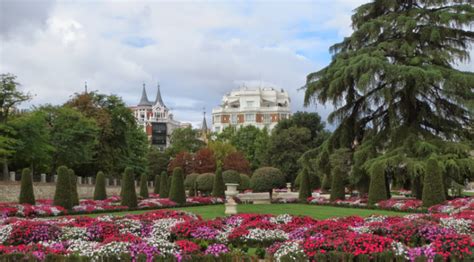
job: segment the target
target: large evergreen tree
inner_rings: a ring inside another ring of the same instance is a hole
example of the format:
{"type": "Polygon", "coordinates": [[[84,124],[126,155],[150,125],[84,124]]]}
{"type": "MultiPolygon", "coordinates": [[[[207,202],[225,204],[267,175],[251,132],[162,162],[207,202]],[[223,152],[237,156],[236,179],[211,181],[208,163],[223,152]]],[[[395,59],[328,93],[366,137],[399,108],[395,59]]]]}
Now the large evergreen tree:
{"type": "Polygon", "coordinates": [[[374,0],[357,8],[352,18],[353,33],[341,42],[332,46],[333,58],[330,65],[307,76],[305,105],[316,101],[323,104],[330,102],[336,107],[327,120],[339,123],[329,142],[329,148],[351,147],[357,157],[355,174],[361,183],[368,185],[368,172],[375,165],[382,165],[389,175],[396,174],[412,180],[425,173],[427,159],[435,154],[442,168],[450,165],[451,169],[443,169],[447,180],[452,179],[460,183],[474,173],[474,160],[468,156],[473,144],[469,146],[464,141],[473,140],[473,123],[474,73],[460,71],[454,67],[457,62],[468,60],[470,47],[474,39],[474,32],[467,29],[474,22],[474,6],[467,0],[374,0]],[[365,150],[364,154],[356,155],[358,150],[365,150]]]}

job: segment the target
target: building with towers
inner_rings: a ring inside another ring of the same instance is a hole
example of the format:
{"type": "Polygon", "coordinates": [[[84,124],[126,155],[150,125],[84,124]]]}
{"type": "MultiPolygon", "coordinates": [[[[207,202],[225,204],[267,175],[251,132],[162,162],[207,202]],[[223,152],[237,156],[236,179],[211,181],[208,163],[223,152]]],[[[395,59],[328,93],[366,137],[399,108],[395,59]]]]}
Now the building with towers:
{"type": "Polygon", "coordinates": [[[169,109],[164,103],[162,98],[159,83],[157,86],[157,91],[155,101],[149,101],[144,83],[143,85],[141,97],[139,103],[135,106],[131,107],[135,118],[139,126],[143,128],[147,135],[150,143],[162,150],[166,148],[170,145],[170,141],[171,135],[175,129],[183,127],[189,127],[190,124],[180,122],[174,119],[172,114],[169,109]]]}

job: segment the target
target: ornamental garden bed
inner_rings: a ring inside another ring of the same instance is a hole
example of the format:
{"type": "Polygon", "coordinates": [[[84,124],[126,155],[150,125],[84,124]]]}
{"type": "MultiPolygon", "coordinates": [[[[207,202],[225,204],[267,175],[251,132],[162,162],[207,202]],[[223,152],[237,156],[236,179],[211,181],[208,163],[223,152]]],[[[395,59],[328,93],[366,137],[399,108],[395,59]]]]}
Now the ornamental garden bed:
{"type": "Polygon", "coordinates": [[[472,218],[456,218],[444,213],[430,214],[412,214],[401,217],[372,216],[365,218],[356,216],[323,220],[287,215],[242,214],[209,220],[204,220],[194,214],[180,211],[158,210],[138,215],[131,215],[120,217],[105,215],[94,218],[81,216],[50,219],[36,218],[32,219],[13,217],[0,219],[0,260],[16,261],[24,259],[47,261],[126,261],[242,261],[260,258],[276,261],[367,261],[371,260],[384,261],[441,261],[449,259],[453,261],[472,261],[474,248],[472,239],[474,226],[472,218]]]}
{"type": "Polygon", "coordinates": [[[88,199],[80,200],[80,205],[72,207],[72,210],[67,210],[59,206],[53,205],[53,200],[37,200],[37,204],[35,205],[12,203],[0,203],[0,217],[10,217],[14,216],[23,217],[47,217],[64,215],[81,214],[102,213],[109,212],[133,210],[141,210],[167,208],[182,206],[195,206],[204,205],[223,204],[224,202],[223,198],[205,197],[187,197],[185,205],[180,205],[166,198],[159,198],[159,195],[155,194],[150,194],[150,197],[145,199],[139,199],[137,208],[131,209],[120,204],[121,200],[120,196],[114,196],[110,197],[105,200],[94,200],[88,199]]]}

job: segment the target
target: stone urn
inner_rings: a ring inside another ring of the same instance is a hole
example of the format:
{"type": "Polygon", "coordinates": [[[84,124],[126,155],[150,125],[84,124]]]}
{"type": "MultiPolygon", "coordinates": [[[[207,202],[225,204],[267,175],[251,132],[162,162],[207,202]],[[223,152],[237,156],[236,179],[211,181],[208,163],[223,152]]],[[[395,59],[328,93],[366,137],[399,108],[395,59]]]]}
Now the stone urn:
{"type": "Polygon", "coordinates": [[[237,188],[239,184],[233,183],[226,183],[227,190],[225,192],[226,199],[225,206],[225,213],[226,215],[230,215],[237,214],[237,204],[234,199],[234,198],[238,193],[237,188]]]}
{"type": "Polygon", "coordinates": [[[291,192],[291,183],[286,183],[287,191],[287,192],[291,192]]]}

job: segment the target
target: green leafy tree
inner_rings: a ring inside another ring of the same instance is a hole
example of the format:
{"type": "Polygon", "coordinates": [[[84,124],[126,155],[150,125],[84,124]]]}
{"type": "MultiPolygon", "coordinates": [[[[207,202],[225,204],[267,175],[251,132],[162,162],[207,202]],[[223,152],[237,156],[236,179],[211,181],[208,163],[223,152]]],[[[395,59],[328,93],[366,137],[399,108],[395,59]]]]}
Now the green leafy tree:
{"type": "Polygon", "coordinates": [[[160,198],[168,198],[169,193],[168,184],[168,175],[166,171],[164,171],[161,173],[160,188],[160,193],[159,191],[160,198]]]}
{"type": "Polygon", "coordinates": [[[244,191],[250,189],[250,177],[248,175],[244,174],[240,174],[240,177],[241,181],[238,187],[239,192],[240,191],[244,191]]]}
{"type": "Polygon", "coordinates": [[[240,173],[234,170],[227,170],[222,173],[224,184],[230,183],[239,184],[241,183],[241,178],[240,173]]]}
{"type": "Polygon", "coordinates": [[[446,200],[442,176],[441,169],[438,163],[434,158],[430,158],[427,162],[427,171],[424,177],[423,190],[422,196],[423,206],[426,207],[430,207],[437,204],[440,204],[446,200]]]}
{"type": "Polygon", "coordinates": [[[228,142],[218,141],[209,141],[208,147],[214,152],[214,156],[216,160],[216,164],[223,164],[224,159],[230,154],[235,152],[237,151],[236,149],[233,145],[228,142]]]}
{"type": "Polygon", "coordinates": [[[199,175],[196,180],[196,186],[197,190],[202,191],[200,192],[206,195],[210,194],[212,192],[214,184],[215,176],[213,173],[205,173],[199,175]]]}
{"type": "MultiPolygon", "coordinates": [[[[413,185],[420,176],[426,174],[424,168],[431,155],[436,154],[441,166],[453,163],[460,172],[443,172],[444,177],[459,182],[472,176],[473,159],[465,156],[467,151],[461,149],[467,141],[472,141],[474,81],[474,73],[462,71],[455,67],[456,62],[469,60],[470,47],[474,39],[474,34],[468,28],[474,21],[474,7],[469,0],[453,1],[396,1],[374,0],[357,8],[352,18],[353,33],[341,42],[332,46],[333,57],[331,63],[319,71],[308,75],[305,96],[305,105],[315,102],[323,104],[331,102],[336,109],[328,116],[328,121],[338,125],[330,139],[330,148],[351,148],[357,153],[363,146],[365,151],[376,153],[365,158],[363,166],[358,163],[354,175],[364,176],[383,166],[386,173],[391,174],[397,172],[398,180],[411,180],[413,185]],[[455,147],[460,153],[451,154],[455,147]]],[[[417,181],[417,192],[423,184],[417,181]]]]}
{"type": "Polygon", "coordinates": [[[173,156],[181,152],[185,151],[193,153],[197,151],[201,148],[205,146],[205,143],[199,139],[200,135],[199,130],[195,130],[189,127],[185,128],[179,128],[174,130],[172,134],[170,139],[171,145],[167,150],[169,155],[173,156]]]}
{"type": "Polygon", "coordinates": [[[171,184],[170,193],[170,200],[171,200],[181,205],[185,204],[186,202],[186,197],[184,183],[184,176],[183,171],[181,168],[177,167],[173,172],[172,180],[171,184]]]}
{"type": "Polygon", "coordinates": [[[222,172],[222,168],[219,166],[216,171],[215,177],[213,182],[212,196],[215,197],[225,197],[225,186],[223,177],[222,172]]]}
{"type": "Polygon", "coordinates": [[[57,206],[60,206],[66,209],[71,209],[73,205],[71,197],[72,196],[71,191],[72,191],[71,186],[71,180],[69,174],[68,168],[65,166],[61,166],[57,168],[57,176],[58,176],[56,184],[56,187],[53,204],[57,206]]]}
{"type": "Polygon", "coordinates": [[[133,168],[129,167],[127,167],[124,172],[122,181],[123,183],[123,188],[122,186],[123,191],[121,195],[122,199],[121,201],[121,205],[126,206],[130,208],[136,208],[137,206],[137,201],[136,188],[135,188],[133,168]]]}
{"type": "Polygon", "coordinates": [[[106,189],[106,185],[105,174],[101,171],[99,171],[96,176],[96,179],[94,193],[93,199],[96,200],[105,200],[107,197],[106,189]]]}
{"type": "Polygon", "coordinates": [[[70,192],[71,196],[70,198],[72,206],[80,205],[79,204],[79,197],[77,187],[77,178],[73,169],[68,169],[68,172],[71,185],[70,187],[71,191],[70,192]]]}
{"type": "Polygon", "coordinates": [[[273,132],[271,138],[268,150],[269,150],[270,160],[271,165],[280,169],[285,174],[287,182],[293,182],[295,179],[299,169],[298,160],[302,155],[303,153],[307,151],[312,140],[310,130],[304,127],[291,127],[288,129],[283,129],[278,132],[273,132]]]}
{"type": "Polygon", "coordinates": [[[167,171],[167,167],[169,163],[170,158],[169,157],[166,153],[160,151],[155,147],[151,146],[149,150],[147,155],[148,161],[148,171],[151,177],[159,176],[163,171],[167,171]]]}
{"type": "Polygon", "coordinates": [[[158,174],[154,176],[154,191],[152,191],[156,194],[159,194],[160,190],[160,186],[161,176],[158,174]]]}
{"type": "Polygon", "coordinates": [[[13,109],[20,104],[31,99],[31,95],[23,92],[18,89],[19,84],[16,80],[16,76],[11,74],[0,74],[0,157],[3,163],[3,174],[6,180],[9,172],[8,167],[8,157],[12,155],[15,152],[13,148],[17,141],[12,136],[15,132],[10,128],[8,126],[9,117],[14,111],[13,109]]]}
{"type": "Polygon", "coordinates": [[[22,204],[26,204],[35,205],[35,198],[34,194],[32,176],[31,171],[29,168],[25,168],[22,172],[21,181],[21,186],[19,198],[19,203],[22,204]]]}
{"type": "Polygon", "coordinates": [[[146,174],[142,174],[140,178],[140,193],[139,191],[140,196],[144,198],[148,198],[149,197],[148,186],[148,176],[146,174]]]}
{"type": "Polygon", "coordinates": [[[277,133],[283,130],[288,129],[292,127],[302,127],[307,128],[310,132],[311,140],[312,140],[309,146],[313,148],[318,147],[328,137],[329,133],[325,129],[325,123],[321,119],[318,113],[311,112],[299,112],[294,113],[290,118],[279,121],[275,127],[273,132],[277,133]]]}

